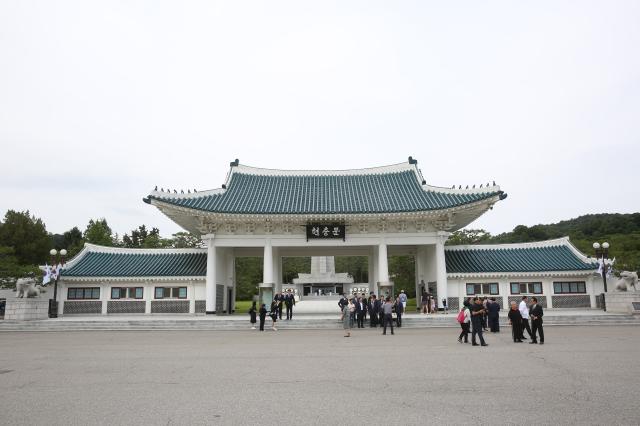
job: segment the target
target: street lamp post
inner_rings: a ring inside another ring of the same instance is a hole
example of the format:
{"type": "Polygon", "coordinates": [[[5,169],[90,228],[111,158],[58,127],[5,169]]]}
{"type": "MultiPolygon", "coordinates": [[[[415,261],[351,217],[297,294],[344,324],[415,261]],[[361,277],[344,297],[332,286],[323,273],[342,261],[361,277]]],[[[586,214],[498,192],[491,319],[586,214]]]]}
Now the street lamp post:
{"type": "Polygon", "coordinates": [[[58,314],[57,295],[57,284],[60,277],[62,273],[62,268],[57,268],[58,263],[64,267],[65,261],[65,256],[67,255],[67,251],[65,249],[61,249],[59,252],[55,249],[50,250],[51,259],[51,263],[52,267],[56,268],[57,272],[55,276],[54,284],[54,288],[53,299],[49,307],[49,318],[57,318],[58,314]]]}
{"type": "Polygon", "coordinates": [[[598,242],[594,242],[593,245],[594,251],[595,249],[596,258],[602,262],[601,265],[602,265],[601,269],[603,282],[604,286],[604,292],[602,295],[603,303],[603,310],[607,311],[606,310],[605,295],[607,292],[607,282],[606,278],[608,266],[605,261],[605,259],[608,259],[609,242],[603,242],[602,245],[598,242]]]}

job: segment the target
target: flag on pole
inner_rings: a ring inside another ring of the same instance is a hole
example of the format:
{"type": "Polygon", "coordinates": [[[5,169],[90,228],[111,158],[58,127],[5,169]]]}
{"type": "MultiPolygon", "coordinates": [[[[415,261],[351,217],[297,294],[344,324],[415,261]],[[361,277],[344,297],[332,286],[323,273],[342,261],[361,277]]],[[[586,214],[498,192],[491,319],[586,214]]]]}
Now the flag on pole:
{"type": "Polygon", "coordinates": [[[48,264],[45,264],[43,282],[42,280],[43,285],[45,285],[49,283],[51,279],[51,270],[48,264]]]}
{"type": "Polygon", "coordinates": [[[602,259],[598,259],[598,268],[597,273],[601,275],[602,275],[603,269],[603,261],[602,259]]]}
{"type": "Polygon", "coordinates": [[[610,278],[613,273],[613,265],[615,262],[615,258],[614,258],[609,265],[606,276],[608,277],[606,278],[610,278]]]}

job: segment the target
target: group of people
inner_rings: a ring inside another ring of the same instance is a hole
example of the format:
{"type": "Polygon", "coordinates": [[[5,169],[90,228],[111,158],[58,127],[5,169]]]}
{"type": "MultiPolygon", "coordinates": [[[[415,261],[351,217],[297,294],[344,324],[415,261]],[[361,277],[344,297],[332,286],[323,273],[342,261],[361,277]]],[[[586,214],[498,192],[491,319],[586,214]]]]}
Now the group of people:
{"type": "Polygon", "coordinates": [[[355,323],[358,328],[365,328],[365,322],[369,316],[369,327],[374,328],[379,326],[383,328],[383,335],[386,335],[388,325],[392,335],[394,334],[393,325],[393,314],[396,313],[396,323],[397,327],[402,327],[402,316],[406,309],[408,299],[406,294],[403,289],[396,298],[389,296],[379,298],[372,292],[366,298],[364,293],[347,296],[343,294],[341,298],[338,302],[345,332],[345,337],[350,337],[351,333],[351,329],[355,323]]]}
{"type": "MultiPolygon", "coordinates": [[[[478,346],[476,335],[480,343],[479,346],[488,346],[483,337],[483,332],[489,330],[494,333],[500,332],[499,321],[500,306],[495,298],[476,297],[465,300],[457,318],[462,330],[458,338],[459,343],[468,343],[468,336],[471,331],[472,337],[471,341],[473,346],[478,346]]],[[[532,297],[532,304],[528,305],[528,296],[523,296],[519,306],[515,301],[511,302],[508,314],[509,322],[512,328],[513,342],[522,343],[524,338],[524,329],[528,332],[532,344],[538,344],[537,334],[541,345],[544,344],[544,334],[542,324],[543,310],[536,297],[532,297]],[[528,325],[531,318],[532,328],[528,325]]]]}
{"type": "Polygon", "coordinates": [[[530,344],[538,344],[538,335],[539,337],[539,344],[544,344],[543,318],[543,309],[535,296],[531,298],[532,303],[529,306],[527,296],[523,296],[519,306],[514,300],[510,304],[510,309],[508,315],[509,321],[512,327],[512,336],[514,343],[522,343],[525,338],[524,331],[526,330],[531,340],[530,344]],[[531,327],[529,322],[531,319],[531,327]]]}
{"type": "Polygon", "coordinates": [[[276,324],[278,319],[282,320],[283,305],[286,309],[286,320],[292,320],[293,314],[293,307],[295,304],[295,296],[290,290],[285,293],[277,293],[274,297],[269,309],[266,308],[266,304],[261,304],[260,309],[257,309],[257,302],[253,301],[252,305],[249,311],[250,320],[252,329],[256,329],[256,323],[259,316],[259,330],[263,332],[267,315],[272,319],[272,330],[277,331],[276,324]]]}

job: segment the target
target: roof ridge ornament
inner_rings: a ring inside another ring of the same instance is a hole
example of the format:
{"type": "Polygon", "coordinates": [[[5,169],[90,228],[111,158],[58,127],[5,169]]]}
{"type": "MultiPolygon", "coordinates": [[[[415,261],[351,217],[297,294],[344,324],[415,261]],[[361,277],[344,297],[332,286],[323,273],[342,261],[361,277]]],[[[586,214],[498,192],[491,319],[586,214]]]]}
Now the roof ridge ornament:
{"type": "Polygon", "coordinates": [[[233,162],[230,162],[230,167],[235,167],[239,166],[239,159],[236,158],[233,162]]]}
{"type": "Polygon", "coordinates": [[[409,156],[408,159],[408,163],[410,164],[417,165],[418,161],[411,156],[409,156]]]}

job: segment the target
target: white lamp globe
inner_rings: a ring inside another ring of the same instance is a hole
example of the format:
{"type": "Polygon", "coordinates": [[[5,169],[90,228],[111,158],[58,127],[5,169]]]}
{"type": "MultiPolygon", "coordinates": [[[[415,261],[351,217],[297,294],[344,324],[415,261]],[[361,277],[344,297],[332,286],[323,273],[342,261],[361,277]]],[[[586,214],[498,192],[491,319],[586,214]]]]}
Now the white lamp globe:
{"type": "Polygon", "coordinates": [[[609,248],[609,244],[608,242],[604,242],[602,245],[603,250],[604,249],[608,249],[609,248]]]}
{"type": "Polygon", "coordinates": [[[60,249],[60,254],[61,256],[65,256],[67,255],[67,251],[66,249],[62,249],[61,251],[60,249]]]}
{"type": "Polygon", "coordinates": [[[55,256],[57,254],[57,250],[55,249],[51,249],[50,251],[50,255],[53,256],[55,256]]]}
{"type": "Polygon", "coordinates": [[[598,249],[600,248],[600,244],[598,242],[594,242],[596,243],[593,243],[593,248],[597,250],[598,249]]]}

